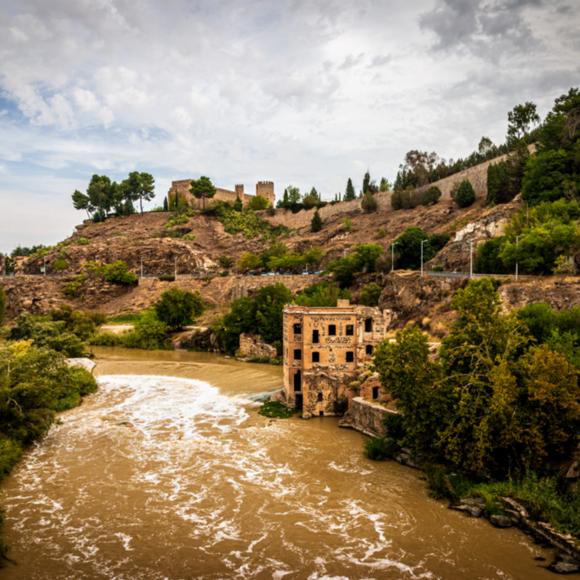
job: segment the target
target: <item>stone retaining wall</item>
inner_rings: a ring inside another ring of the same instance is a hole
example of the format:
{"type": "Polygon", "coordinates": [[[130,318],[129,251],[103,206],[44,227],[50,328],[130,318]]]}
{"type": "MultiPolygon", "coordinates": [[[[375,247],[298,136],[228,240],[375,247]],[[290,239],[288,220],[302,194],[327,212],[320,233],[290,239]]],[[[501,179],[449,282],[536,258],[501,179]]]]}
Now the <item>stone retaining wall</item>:
{"type": "Polygon", "coordinates": [[[396,411],[388,409],[381,404],[358,397],[355,397],[350,401],[349,410],[339,424],[342,427],[346,427],[354,429],[372,437],[380,437],[386,435],[386,429],[384,422],[387,415],[392,414],[398,414],[396,411]]]}

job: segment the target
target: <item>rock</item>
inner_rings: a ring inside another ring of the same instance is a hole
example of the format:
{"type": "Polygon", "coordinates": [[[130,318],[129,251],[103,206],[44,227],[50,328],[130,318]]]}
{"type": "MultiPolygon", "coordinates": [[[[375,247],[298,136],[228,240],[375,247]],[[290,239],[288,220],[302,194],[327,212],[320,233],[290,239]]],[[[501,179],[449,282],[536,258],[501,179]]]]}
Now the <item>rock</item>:
{"type": "Polygon", "coordinates": [[[490,523],[496,527],[501,528],[508,528],[513,526],[512,518],[506,515],[500,514],[492,514],[489,518],[490,523]]]}
{"type": "Polygon", "coordinates": [[[78,368],[82,368],[91,373],[92,373],[97,364],[91,359],[84,357],[86,358],[69,358],[64,361],[69,367],[78,368]]]}
{"type": "Polygon", "coordinates": [[[483,513],[483,508],[479,506],[471,504],[466,503],[462,501],[458,504],[454,504],[450,505],[450,509],[462,512],[472,517],[480,518],[483,513]]]}
{"type": "Polygon", "coordinates": [[[563,553],[559,553],[556,558],[554,562],[547,568],[553,572],[561,574],[574,574],[580,572],[580,562],[563,553]]]}
{"type": "Polygon", "coordinates": [[[242,333],[240,336],[240,345],[236,355],[241,358],[254,359],[273,359],[277,357],[277,353],[276,348],[271,345],[264,342],[260,336],[242,333]]]}

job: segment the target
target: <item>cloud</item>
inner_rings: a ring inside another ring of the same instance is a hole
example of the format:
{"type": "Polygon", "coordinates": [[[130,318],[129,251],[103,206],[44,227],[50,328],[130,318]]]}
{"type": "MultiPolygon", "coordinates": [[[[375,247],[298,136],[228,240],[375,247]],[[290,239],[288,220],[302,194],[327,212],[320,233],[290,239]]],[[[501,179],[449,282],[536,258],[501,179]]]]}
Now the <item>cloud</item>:
{"type": "MultiPolygon", "coordinates": [[[[298,0],[226,2],[131,0],[0,0],[3,16],[0,22],[0,162],[5,169],[0,182],[0,249],[16,241],[6,225],[22,218],[9,201],[23,190],[31,222],[42,224],[42,212],[33,197],[59,196],[59,208],[67,204],[71,190],[84,188],[92,173],[106,173],[119,180],[134,168],[155,174],[159,200],[173,179],[206,174],[225,187],[243,181],[249,189],[258,179],[273,179],[279,193],[289,182],[308,189],[314,185],[328,198],[343,189],[349,175],[358,182],[368,166],[374,178],[393,176],[407,149],[434,149],[447,158],[469,154],[483,133],[502,140],[507,110],[526,99],[538,102],[541,112],[578,77],[578,7],[575,3],[505,0],[421,0],[417,2],[368,0],[352,3],[341,0],[298,0]]],[[[42,241],[43,228],[30,229],[31,243],[42,241]]],[[[67,216],[62,229],[70,228],[67,216]]]]}

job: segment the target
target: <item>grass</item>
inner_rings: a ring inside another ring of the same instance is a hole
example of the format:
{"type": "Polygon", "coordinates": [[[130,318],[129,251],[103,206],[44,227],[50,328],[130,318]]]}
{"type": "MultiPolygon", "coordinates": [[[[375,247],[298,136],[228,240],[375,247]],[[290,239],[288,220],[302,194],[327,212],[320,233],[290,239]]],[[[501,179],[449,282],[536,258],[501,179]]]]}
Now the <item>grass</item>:
{"type": "Polygon", "coordinates": [[[258,412],[261,415],[271,418],[289,418],[294,415],[295,411],[279,401],[266,401],[261,407],[258,412]]]}
{"type": "Polygon", "coordinates": [[[141,319],[142,313],[124,313],[107,318],[106,324],[120,324],[133,323],[138,321],[141,319]]]}

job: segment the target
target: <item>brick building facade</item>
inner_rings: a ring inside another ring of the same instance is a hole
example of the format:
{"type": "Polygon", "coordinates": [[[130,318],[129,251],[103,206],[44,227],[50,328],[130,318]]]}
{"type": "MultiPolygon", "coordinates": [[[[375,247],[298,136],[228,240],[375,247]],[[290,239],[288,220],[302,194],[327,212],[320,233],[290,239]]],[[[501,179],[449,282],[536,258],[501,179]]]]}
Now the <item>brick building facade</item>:
{"type": "Polygon", "coordinates": [[[375,308],[349,304],[348,300],[339,300],[337,307],[306,307],[293,305],[285,307],[283,327],[284,392],[287,404],[302,411],[303,417],[341,414],[345,409],[348,386],[371,361],[374,347],[384,339],[391,317],[390,311],[375,308]]]}

